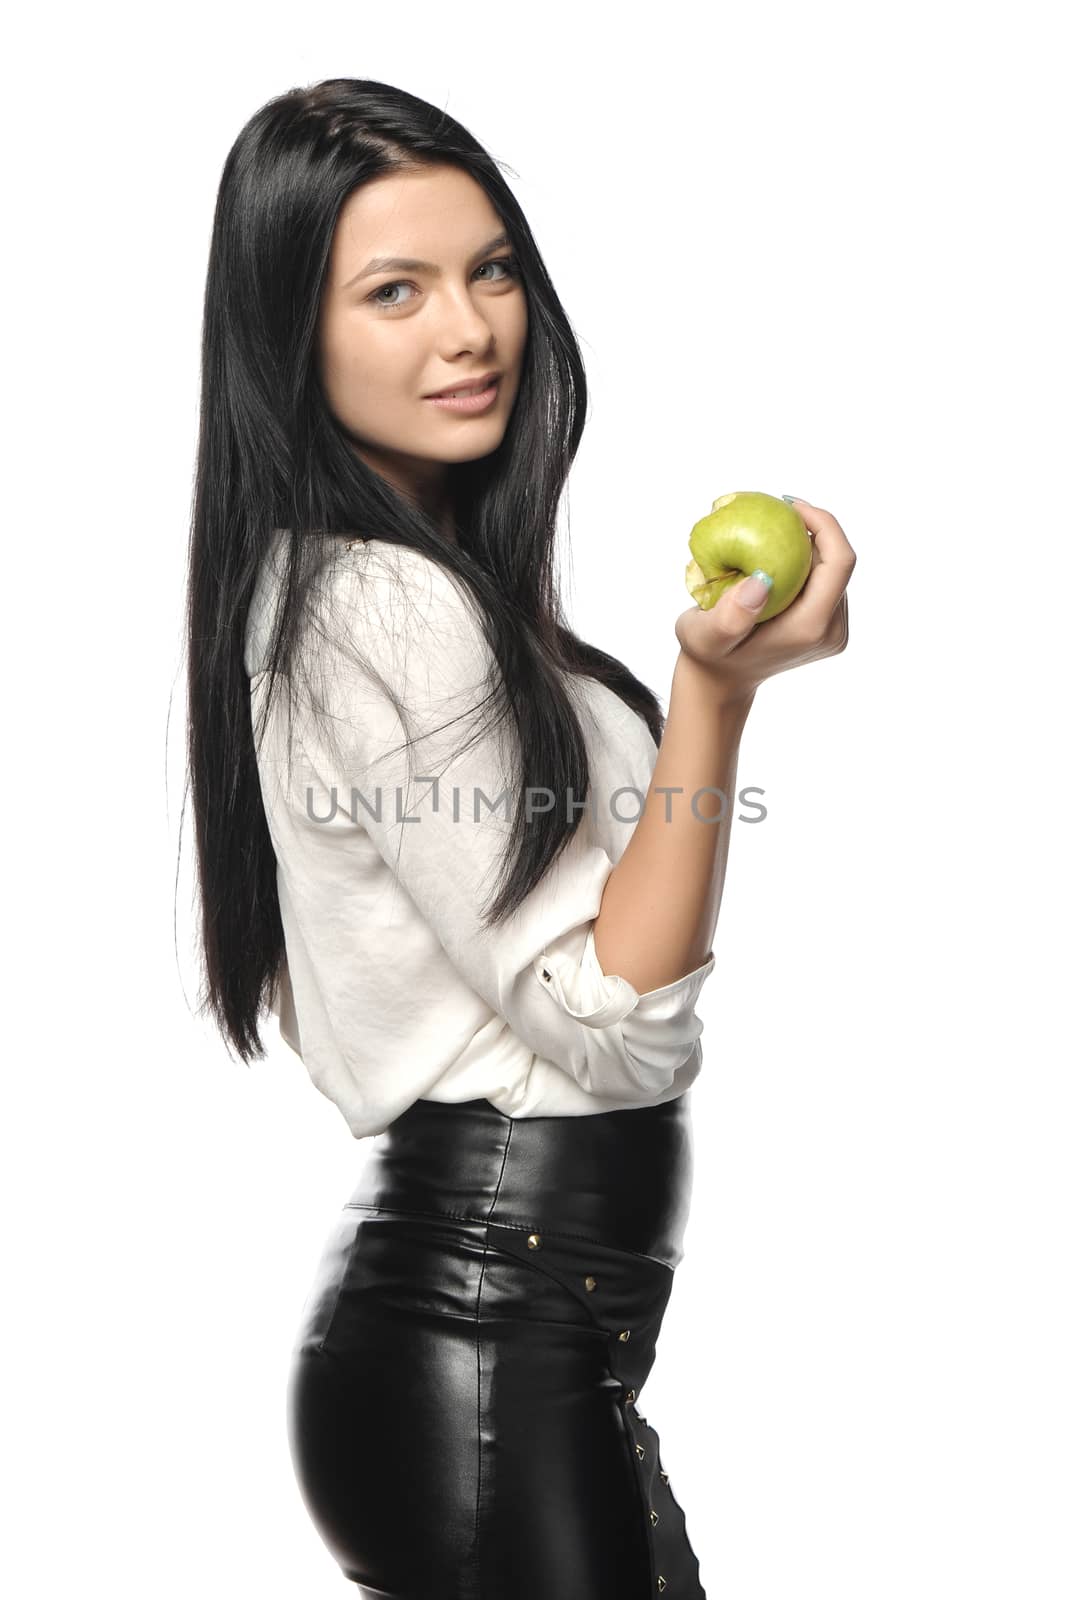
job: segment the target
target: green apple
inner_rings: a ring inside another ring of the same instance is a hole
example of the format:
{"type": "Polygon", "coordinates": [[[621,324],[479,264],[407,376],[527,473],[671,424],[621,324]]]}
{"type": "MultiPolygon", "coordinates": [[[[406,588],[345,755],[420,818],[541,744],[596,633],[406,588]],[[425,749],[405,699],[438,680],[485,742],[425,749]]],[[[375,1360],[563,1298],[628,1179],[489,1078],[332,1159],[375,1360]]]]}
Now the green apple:
{"type": "Polygon", "coordinates": [[[803,589],[812,563],[812,541],[802,518],[792,506],[778,497],[758,492],[734,492],[714,500],[711,512],[695,524],[688,540],[692,558],[685,571],[686,588],[702,609],[711,609],[726,591],[759,567],[774,579],[765,608],[757,615],[760,623],[785,610],[803,589]]]}

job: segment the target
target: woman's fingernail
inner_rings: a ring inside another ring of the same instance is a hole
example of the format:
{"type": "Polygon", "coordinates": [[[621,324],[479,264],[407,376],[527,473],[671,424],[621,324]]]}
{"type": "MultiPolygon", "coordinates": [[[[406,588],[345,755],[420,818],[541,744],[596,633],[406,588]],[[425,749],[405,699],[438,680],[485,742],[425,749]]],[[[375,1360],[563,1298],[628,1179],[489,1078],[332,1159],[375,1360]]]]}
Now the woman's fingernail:
{"type": "Polygon", "coordinates": [[[759,609],[766,600],[774,579],[762,569],[756,568],[739,587],[738,596],[740,603],[750,610],[759,609]]]}
{"type": "Polygon", "coordinates": [[[781,496],[783,500],[790,504],[796,497],[791,496],[786,494],[781,496]]]}

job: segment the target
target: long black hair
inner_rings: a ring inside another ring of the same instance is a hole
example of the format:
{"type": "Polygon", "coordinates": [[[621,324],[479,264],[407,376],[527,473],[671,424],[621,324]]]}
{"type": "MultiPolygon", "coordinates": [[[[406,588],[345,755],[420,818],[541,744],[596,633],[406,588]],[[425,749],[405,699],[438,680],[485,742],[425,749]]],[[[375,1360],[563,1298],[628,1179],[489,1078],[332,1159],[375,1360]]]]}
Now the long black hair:
{"type": "MultiPolygon", "coordinates": [[[[590,776],[587,750],[563,675],[566,671],[598,679],[644,718],[658,746],[664,721],[656,695],[615,658],[579,639],[565,626],[553,571],[557,507],[585,425],[588,386],[578,345],[524,216],[493,158],[448,113],[397,87],[366,79],[330,79],[273,97],[244,125],[225,161],[216,202],[207,271],[202,336],[200,417],[189,553],[186,628],[188,659],[188,771],[193,801],[204,987],[200,1001],[244,1062],[264,1054],[257,1021],[275,994],[285,953],[274,854],[261,795],[244,652],[245,628],[258,570],[277,529],[291,530],[269,659],[267,708],[280,678],[288,686],[318,573],[352,535],[411,547],[443,566],[476,601],[499,671],[498,696],[518,740],[521,788],[586,797],[590,776]],[[504,438],[490,455],[450,467],[455,540],[444,536],[433,517],[364,463],[327,402],[316,362],[316,332],[335,224],[346,197],[375,176],[436,163],[458,166],[480,183],[507,231],[527,301],[528,325],[521,380],[504,438]]],[[[485,917],[490,926],[508,916],[540,881],[579,824],[581,812],[557,804],[542,813],[516,807],[503,884],[485,917]]]]}

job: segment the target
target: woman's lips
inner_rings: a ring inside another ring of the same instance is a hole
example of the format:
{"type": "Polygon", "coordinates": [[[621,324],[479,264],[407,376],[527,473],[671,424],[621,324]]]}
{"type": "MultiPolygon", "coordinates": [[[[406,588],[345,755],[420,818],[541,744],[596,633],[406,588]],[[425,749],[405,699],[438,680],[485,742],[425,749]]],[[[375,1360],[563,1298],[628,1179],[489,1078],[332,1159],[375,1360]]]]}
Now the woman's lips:
{"type": "Polygon", "coordinates": [[[451,397],[437,395],[426,397],[431,403],[441,408],[462,413],[480,413],[489,409],[496,400],[501,379],[493,379],[488,386],[474,393],[461,394],[451,397]]]}
{"type": "Polygon", "coordinates": [[[481,392],[494,383],[498,381],[501,375],[498,371],[490,371],[477,379],[465,380],[432,393],[425,398],[442,398],[481,392]]]}

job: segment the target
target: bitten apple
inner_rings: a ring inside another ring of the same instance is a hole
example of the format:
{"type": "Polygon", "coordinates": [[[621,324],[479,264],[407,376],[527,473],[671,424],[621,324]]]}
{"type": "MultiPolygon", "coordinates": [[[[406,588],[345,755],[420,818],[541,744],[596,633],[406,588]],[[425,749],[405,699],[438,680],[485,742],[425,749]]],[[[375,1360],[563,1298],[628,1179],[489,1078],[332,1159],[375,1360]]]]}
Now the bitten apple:
{"type": "Polygon", "coordinates": [[[686,565],[685,580],[688,591],[702,609],[711,610],[725,592],[759,567],[774,579],[767,602],[756,620],[760,623],[785,610],[800,593],[810,571],[813,555],[811,538],[799,513],[783,499],[759,492],[734,492],[715,499],[710,513],[695,524],[688,540],[693,559],[686,565]]]}

